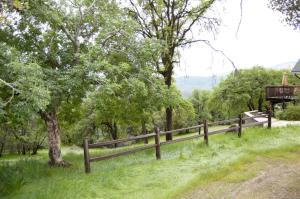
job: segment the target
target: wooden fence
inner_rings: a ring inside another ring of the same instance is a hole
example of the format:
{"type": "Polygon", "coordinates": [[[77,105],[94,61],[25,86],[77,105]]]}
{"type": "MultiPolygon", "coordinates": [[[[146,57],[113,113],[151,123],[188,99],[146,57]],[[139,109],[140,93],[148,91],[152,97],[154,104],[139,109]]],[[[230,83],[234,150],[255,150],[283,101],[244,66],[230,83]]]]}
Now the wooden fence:
{"type": "Polygon", "coordinates": [[[154,133],[132,137],[131,138],[121,139],[110,141],[91,144],[88,143],[88,138],[85,138],[83,143],[84,149],[84,158],[85,172],[88,173],[91,171],[90,163],[96,161],[108,159],[125,155],[152,148],[155,148],[156,159],[158,160],[161,159],[161,146],[175,143],[188,140],[204,137],[204,141],[207,146],[209,142],[209,136],[213,135],[233,131],[237,131],[238,137],[242,137],[242,129],[245,128],[254,126],[263,125],[264,123],[268,123],[268,128],[271,128],[271,111],[267,114],[260,114],[250,117],[244,117],[241,115],[237,118],[209,123],[205,119],[203,123],[195,126],[179,129],[168,131],[161,131],[156,126],[154,129],[154,133]],[[155,144],[147,144],[143,146],[140,146],[127,150],[111,154],[94,157],[91,157],[89,153],[89,149],[94,148],[99,148],[104,146],[108,146],[120,143],[136,140],[146,139],[151,137],[155,137],[155,144]],[[159,136],[164,135],[171,133],[175,133],[182,132],[187,130],[191,130],[194,129],[198,129],[198,134],[192,136],[180,138],[174,140],[161,142],[159,136]],[[238,123],[237,126],[217,130],[209,131],[208,127],[211,125],[227,124],[225,123],[238,123]],[[245,124],[244,123],[245,120],[253,118],[257,118],[258,117],[262,117],[269,118],[265,121],[261,122],[256,122],[245,124]],[[201,134],[201,129],[203,127],[205,133],[201,134]]]}

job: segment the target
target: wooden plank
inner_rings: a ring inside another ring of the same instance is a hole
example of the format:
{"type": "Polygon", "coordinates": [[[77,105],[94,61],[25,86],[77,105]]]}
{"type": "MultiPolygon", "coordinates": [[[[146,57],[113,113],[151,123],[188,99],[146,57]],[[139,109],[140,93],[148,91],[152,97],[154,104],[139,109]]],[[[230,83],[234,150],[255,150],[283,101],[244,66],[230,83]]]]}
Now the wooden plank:
{"type": "Polygon", "coordinates": [[[159,144],[163,145],[166,145],[175,143],[184,141],[193,139],[201,137],[203,137],[203,135],[195,135],[193,136],[192,136],[181,138],[176,139],[171,141],[162,142],[159,144]]]}
{"type": "Polygon", "coordinates": [[[156,127],[154,128],[155,134],[155,143],[156,155],[156,159],[159,160],[161,159],[160,144],[160,131],[158,127],[156,127]]]}
{"type": "Polygon", "coordinates": [[[221,129],[209,132],[208,131],[208,135],[211,135],[223,133],[230,131],[236,130],[239,128],[237,127],[230,127],[232,128],[221,129]]]}
{"type": "Polygon", "coordinates": [[[91,169],[90,168],[90,160],[89,153],[88,142],[88,138],[85,138],[83,142],[84,152],[84,161],[85,171],[86,173],[90,173],[91,169]]]}
{"type": "Polygon", "coordinates": [[[202,127],[203,127],[203,123],[202,125],[198,125],[190,127],[178,129],[173,130],[169,131],[160,131],[160,135],[164,135],[170,133],[175,133],[184,131],[188,130],[195,129],[202,127]]]}
{"type": "Polygon", "coordinates": [[[135,140],[143,139],[145,138],[154,137],[155,135],[155,133],[149,133],[151,134],[142,135],[129,138],[124,139],[120,139],[111,141],[103,142],[93,144],[89,144],[89,148],[96,148],[104,146],[106,146],[119,143],[135,140]]]}
{"type": "Polygon", "coordinates": [[[266,121],[262,121],[264,122],[259,122],[244,124],[243,126],[244,128],[249,127],[260,125],[268,122],[266,121]]]}
{"type": "Polygon", "coordinates": [[[134,149],[123,151],[117,153],[111,154],[106,155],[97,157],[92,157],[90,158],[90,162],[98,161],[103,160],[109,159],[111,158],[118,157],[124,155],[130,154],[140,151],[148,149],[153,148],[157,145],[154,144],[150,144],[152,145],[147,145],[134,148],[134,149]]]}

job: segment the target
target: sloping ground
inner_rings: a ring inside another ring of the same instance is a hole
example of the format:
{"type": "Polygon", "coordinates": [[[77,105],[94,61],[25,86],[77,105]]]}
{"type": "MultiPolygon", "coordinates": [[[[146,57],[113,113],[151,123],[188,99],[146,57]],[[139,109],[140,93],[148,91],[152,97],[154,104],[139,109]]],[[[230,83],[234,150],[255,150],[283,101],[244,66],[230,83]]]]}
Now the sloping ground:
{"type": "Polygon", "coordinates": [[[195,190],[183,197],[185,199],[209,199],[214,198],[233,199],[231,198],[240,199],[265,199],[269,198],[276,199],[296,199],[300,198],[300,154],[298,151],[292,160],[283,159],[279,160],[274,160],[266,158],[260,158],[256,160],[256,162],[245,166],[242,173],[246,172],[256,171],[259,167],[259,170],[256,175],[246,180],[242,180],[241,182],[235,182],[234,177],[241,175],[240,171],[230,173],[222,179],[208,184],[195,190]]]}
{"type": "MultiPolygon", "coordinates": [[[[229,133],[209,136],[209,146],[204,145],[203,138],[164,146],[162,148],[162,158],[159,162],[155,160],[155,153],[153,149],[138,153],[109,160],[92,163],[92,171],[88,176],[84,173],[82,149],[75,147],[69,147],[63,148],[64,158],[73,165],[69,168],[48,168],[47,163],[47,151],[40,151],[37,156],[30,156],[25,159],[19,156],[7,156],[0,159],[0,197],[14,199],[18,198],[43,199],[63,198],[68,199],[94,198],[107,199],[173,199],[191,191],[187,198],[192,195],[201,198],[221,198],[225,196],[232,199],[232,193],[248,195],[245,191],[249,184],[253,185],[252,191],[255,192],[255,186],[260,180],[251,183],[249,180],[261,175],[265,172],[269,172],[270,168],[284,166],[281,168],[295,164],[295,160],[300,160],[300,126],[290,126],[282,128],[252,128],[244,129],[241,139],[234,133],[229,133]],[[195,188],[201,191],[193,195],[195,188]],[[213,195],[216,191],[220,195],[213,195]]],[[[91,151],[92,155],[107,154],[127,149],[133,146],[114,149],[99,149],[91,151]]],[[[281,180],[287,173],[283,173],[279,179],[281,180]]],[[[279,173],[279,168],[272,173],[279,173]]],[[[287,180],[285,183],[295,184],[287,180]]]]}

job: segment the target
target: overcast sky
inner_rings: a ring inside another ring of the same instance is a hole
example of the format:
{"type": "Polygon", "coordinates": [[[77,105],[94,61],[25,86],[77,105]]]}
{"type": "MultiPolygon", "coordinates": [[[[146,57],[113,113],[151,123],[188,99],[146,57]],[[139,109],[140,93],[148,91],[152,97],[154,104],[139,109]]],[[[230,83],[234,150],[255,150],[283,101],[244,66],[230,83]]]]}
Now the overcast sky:
{"type": "MultiPolygon", "coordinates": [[[[215,48],[219,49],[225,52],[228,57],[233,60],[237,68],[248,68],[257,65],[262,65],[268,67],[287,62],[296,62],[300,57],[300,31],[293,30],[293,28],[286,25],[282,20],[281,14],[273,11],[267,5],[268,0],[244,0],[243,9],[243,14],[242,23],[236,38],[236,32],[240,17],[240,11],[239,4],[240,0],[227,0],[225,5],[223,1],[224,8],[217,8],[222,18],[222,24],[214,41],[211,37],[211,42],[215,48]]],[[[175,76],[202,76],[223,75],[232,71],[233,67],[220,53],[213,52],[209,47],[202,43],[198,43],[182,50],[180,66],[175,69],[175,76]]],[[[199,35],[198,31],[193,32],[195,38],[207,38],[207,37],[199,35]]]]}

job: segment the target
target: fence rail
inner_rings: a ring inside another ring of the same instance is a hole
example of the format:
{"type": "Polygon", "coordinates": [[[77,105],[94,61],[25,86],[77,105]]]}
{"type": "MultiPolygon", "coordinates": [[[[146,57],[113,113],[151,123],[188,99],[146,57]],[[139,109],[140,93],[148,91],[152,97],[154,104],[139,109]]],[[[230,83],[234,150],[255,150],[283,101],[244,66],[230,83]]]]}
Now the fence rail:
{"type": "Polygon", "coordinates": [[[242,129],[245,128],[261,125],[268,122],[268,128],[271,128],[271,111],[268,111],[268,114],[259,114],[255,116],[249,117],[242,117],[242,114],[237,118],[209,123],[205,119],[203,123],[195,126],[168,131],[161,131],[156,126],[154,129],[154,133],[132,137],[131,138],[121,139],[110,141],[91,144],[88,143],[88,138],[85,138],[83,143],[84,147],[84,158],[85,172],[88,173],[91,171],[90,163],[96,161],[104,160],[125,155],[152,148],[155,148],[156,159],[158,160],[161,159],[161,146],[175,143],[193,139],[204,137],[204,141],[207,146],[208,144],[208,140],[209,136],[213,135],[232,131],[236,131],[238,133],[238,137],[241,137],[242,133],[242,129]],[[154,137],[155,139],[155,144],[149,144],[142,146],[135,147],[131,149],[111,154],[94,157],[90,157],[89,149],[93,148],[97,148],[105,146],[109,146],[115,144],[136,140],[144,139],[154,137]],[[169,141],[160,142],[160,136],[165,135],[171,133],[176,133],[193,129],[199,129],[199,134],[187,137],[179,138],[169,141]],[[221,129],[210,131],[208,131],[208,126],[227,123],[231,123],[232,122],[238,122],[237,126],[221,129]],[[249,123],[244,125],[244,120],[251,118],[256,118],[258,117],[263,117],[268,118],[266,121],[249,123]],[[201,129],[203,126],[204,131],[201,135],[201,129]]]}

